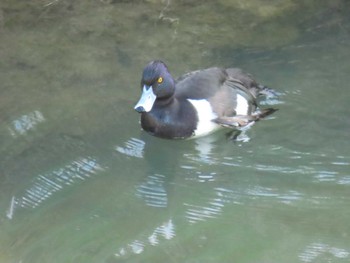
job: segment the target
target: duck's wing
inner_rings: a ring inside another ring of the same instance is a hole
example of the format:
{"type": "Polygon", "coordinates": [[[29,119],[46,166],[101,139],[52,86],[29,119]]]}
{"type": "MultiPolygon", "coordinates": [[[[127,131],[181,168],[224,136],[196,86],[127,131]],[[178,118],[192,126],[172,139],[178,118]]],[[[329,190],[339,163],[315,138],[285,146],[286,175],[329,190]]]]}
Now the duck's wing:
{"type": "Polygon", "coordinates": [[[214,96],[222,87],[223,83],[227,80],[227,74],[225,70],[220,68],[209,68],[207,69],[194,71],[186,74],[177,79],[176,82],[175,96],[178,98],[194,99],[197,100],[203,99],[207,99],[214,96]]]}
{"type": "Polygon", "coordinates": [[[208,69],[193,71],[185,74],[180,77],[176,80],[176,96],[187,96],[191,99],[206,99],[212,96],[225,85],[234,89],[238,89],[245,93],[249,94],[249,96],[257,97],[261,86],[254,80],[250,74],[244,72],[238,68],[230,68],[226,69],[214,67],[208,69]]]}
{"type": "Polygon", "coordinates": [[[243,86],[247,88],[252,95],[256,98],[260,96],[264,96],[268,98],[278,97],[277,96],[277,92],[270,88],[266,86],[260,84],[256,82],[250,74],[245,72],[238,68],[228,68],[226,70],[229,79],[232,79],[240,81],[243,85],[243,86]]]}
{"type": "Polygon", "coordinates": [[[237,79],[243,83],[246,87],[250,88],[258,86],[257,82],[254,79],[251,74],[244,72],[242,69],[238,68],[228,68],[225,70],[229,78],[237,79]]]}
{"type": "Polygon", "coordinates": [[[209,101],[216,115],[220,117],[227,116],[233,116],[239,114],[243,114],[248,115],[256,109],[256,101],[255,96],[251,91],[249,86],[247,87],[244,85],[249,85],[253,86],[255,82],[247,76],[243,75],[242,71],[235,69],[210,68],[208,69],[191,72],[179,78],[176,82],[175,97],[179,99],[187,99],[200,100],[204,99],[209,101]]]}

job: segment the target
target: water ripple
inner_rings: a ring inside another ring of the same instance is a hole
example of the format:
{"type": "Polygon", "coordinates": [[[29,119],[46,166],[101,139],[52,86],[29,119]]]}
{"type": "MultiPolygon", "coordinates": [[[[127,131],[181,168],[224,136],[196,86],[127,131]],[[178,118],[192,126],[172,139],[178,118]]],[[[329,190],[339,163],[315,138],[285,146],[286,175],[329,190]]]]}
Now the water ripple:
{"type": "Polygon", "coordinates": [[[156,174],[147,177],[147,180],[136,187],[137,193],[136,195],[144,200],[147,205],[153,207],[167,207],[168,203],[168,198],[167,193],[164,187],[165,175],[156,174]]]}
{"type": "Polygon", "coordinates": [[[218,217],[222,214],[222,210],[225,204],[226,200],[221,197],[219,193],[215,192],[216,196],[215,196],[207,201],[203,205],[199,205],[188,203],[184,203],[184,205],[186,209],[185,216],[189,223],[196,223],[201,221],[205,221],[209,219],[217,218],[218,217]]]}
{"type": "Polygon", "coordinates": [[[118,152],[132,157],[143,158],[144,154],[145,142],[139,139],[135,138],[132,138],[125,142],[125,146],[116,146],[115,149],[118,152]]]}
{"type": "Polygon", "coordinates": [[[161,244],[161,239],[169,240],[173,239],[176,235],[175,226],[172,219],[170,219],[157,227],[148,235],[143,235],[134,240],[127,244],[117,249],[117,252],[113,255],[118,258],[130,256],[132,254],[141,254],[145,250],[147,246],[151,245],[152,246],[156,246],[161,244]]]}
{"type": "Polygon", "coordinates": [[[186,203],[183,204],[187,207],[186,214],[186,216],[187,220],[191,223],[196,223],[200,221],[205,221],[208,219],[216,218],[217,217],[221,214],[222,210],[222,206],[217,204],[219,204],[220,203],[211,202],[206,206],[194,205],[186,203]]]}
{"type": "Polygon", "coordinates": [[[19,135],[24,135],[29,131],[35,129],[36,126],[40,123],[45,121],[45,118],[41,112],[37,110],[34,111],[23,115],[15,120],[13,120],[8,128],[11,135],[11,136],[16,137],[19,135]]]}
{"type": "Polygon", "coordinates": [[[290,205],[294,203],[303,199],[303,194],[297,191],[293,190],[289,190],[285,192],[281,192],[276,189],[266,187],[258,186],[253,187],[243,190],[239,190],[229,189],[221,187],[215,189],[218,195],[222,198],[223,202],[228,202],[236,204],[242,204],[246,201],[243,199],[247,198],[252,200],[259,199],[262,203],[264,199],[274,199],[278,202],[290,205]]]}
{"type": "MultiPolygon", "coordinates": [[[[330,245],[322,243],[312,243],[306,247],[304,251],[299,254],[299,259],[303,262],[319,262],[320,257],[325,254],[334,258],[343,259],[347,259],[347,263],[349,259],[350,261],[350,254],[349,250],[341,248],[334,247],[330,245]]],[[[329,259],[329,262],[331,262],[331,259],[329,259]]]]}
{"type": "Polygon", "coordinates": [[[75,183],[80,180],[84,180],[95,174],[103,169],[97,162],[95,158],[89,157],[80,158],[63,167],[48,173],[44,174],[40,174],[34,178],[33,183],[25,190],[23,194],[18,197],[12,197],[9,208],[7,212],[7,217],[12,220],[14,213],[15,209],[19,207],[24,208],[35,208],[39,206],[42,202],[46,200],[56,192],[61,190],[67,186],[71,185],[75,183]]]}

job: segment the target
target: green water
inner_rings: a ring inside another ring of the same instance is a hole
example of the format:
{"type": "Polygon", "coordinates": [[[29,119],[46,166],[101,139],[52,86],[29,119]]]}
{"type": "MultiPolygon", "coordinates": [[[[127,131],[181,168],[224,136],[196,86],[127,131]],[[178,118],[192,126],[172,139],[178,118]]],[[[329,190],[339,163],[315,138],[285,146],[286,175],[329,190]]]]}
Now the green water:
{"type": "Polygon", "coordinates": [[[0,263],[71,262],[198,262],[289,263],[350,262],[350,128],[349,113],[350,25],[348,1],[276,1],[226,1],[164,1],[160,0],[130,1],[105,0],[85,1],[51,0],[15,1],[2,0],[0,6],[0,263]],[[132,110],[140,95],[139,83],[143,66],[151,59],[164,59],[175,77],[188,71],[211,66],[240,67],[254,75],[258,81],[275,89],[280,93],[277,99],[261,102],[279,109],[272,117],[256,124],[238,141],[228,140],[227,129],[196,140],[172,141],[154,138],[140,131],[138,114],[132,110]]]}

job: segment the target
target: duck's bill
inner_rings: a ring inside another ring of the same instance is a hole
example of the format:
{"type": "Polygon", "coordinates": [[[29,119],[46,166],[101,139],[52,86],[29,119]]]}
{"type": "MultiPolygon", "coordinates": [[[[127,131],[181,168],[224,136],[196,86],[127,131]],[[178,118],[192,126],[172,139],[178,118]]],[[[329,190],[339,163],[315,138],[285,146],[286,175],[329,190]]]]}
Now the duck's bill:
{"type": "Polygon", "coordinates": [[[143,87],[143,91],[140,99],[134,108],[137,112],[141,113],[143,112],[147,112],[151,111],[152,108],[156,99],[156,96],[153,91],[152,87],[144,85],[143,87]]]}

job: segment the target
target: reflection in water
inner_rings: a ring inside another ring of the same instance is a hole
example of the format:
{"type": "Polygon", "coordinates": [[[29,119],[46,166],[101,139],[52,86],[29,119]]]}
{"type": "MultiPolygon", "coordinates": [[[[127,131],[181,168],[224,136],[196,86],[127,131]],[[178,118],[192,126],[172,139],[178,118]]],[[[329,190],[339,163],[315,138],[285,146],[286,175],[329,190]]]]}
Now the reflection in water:
{"type": "Polygon", "coordinates": [[[321,243],[313,243],[309,245],[308,245],[302,253],[300,253],[299,258],[302,262],[307,262],[305,263],[314,262],[318,262],[322,261],[322,263],[325,257],[329,259],[328,263],[329,262],[331,262],[336,259],[346,259],[347,263],[350,258],[350,251],[345,249],[341,248],[334,247],[327,244],[321,243]]]}
{"type": "Polygon", "coordinates": [[[137,196],[143,199],[148,206],[157,207],[167,207],[168,201],[167,193],[164,187],[165,177],[165,176],[157,174],[153,175],[147,176],[146,181],[138,186],[137,187],[137,196]]]}
{"type": "MultiPolygon", "coordinates": [[[[213,158],[211,155],[212,151],[215,146],[215,145],[216,138],[213,136],[208,135],[210,136],[202,137],[195,139],[195,148],[198,152],[198,157],[201,161],[209,164],[213,162],[213,158]]],[[[191,155],[186,155],[189,156],[191,155]]]]}
{"type": "Polygon", "coordinates": [[[32,130],[40,123],[45,121],[45,119],[43,115],[40,111],[36,110],[34,111],[29,113],[22,116],[11,122],[11,124],[8,128],[10,132],[10,133],[13,137],[17,137],[19,135],[25,135],[28,131],[32,130]]]}
{"type": "Polygon", "coordinates": [[[125,147],[117,146],[115,147],[116,151],[125,155],[139,158],[143,158],[144,152],[145,142],[139,139],[133,138],[132,138],[125,142],[125,147]]]}
{"type": "Polygon", "coordinates": [[[24,192],[24,193],[17,197],[13,196],[11,200],[9,208],[7,212],[7,217],[12,220],[16,208],[35,208],[41,204],[44,201],[50,197],[56,192],[61,190],[68,186],[85,179],[95,174],[99,171],[103,170],[94,158],[90,157],[86,157],[84,158],[80,158],[61,168],[45,174],[39,175],[34,178],[32,183],[24,192]]]}
{"type": "Polygon", "coordinates": [[[324,182],[334,182],[336,180],[336,176],[338,173],[334,171],[320,171],[319,173],[314,176],[315,180],[315,181],[324,182]]]}
{"type": "MultiPolygon", "coordinates": [[[[216,218],[222,215],[223,208],[229,204],[242,205],[248,201],[257,200],[262,204],[271,204],[273,203],[296,206],[301,202],[305,202],[311,205],[315,203],[319,203],[322,197],[318,195],[310,197],[306,197],[304,193],[293,188],[283,189],[252,184],[244,187],[241,185],[222,186],[212,185],[211,184],[219,181],[221,177],[221,173],[216,172],[217,166],[224,166],[250,169],[252,173],[260,172],[282,174],[312,175],[314,179],[320,182],[326,182],[335,181],[339,184],[349,184],[350,180],[350,176],[345,176],[341,177],[337,172],[331,170],[327,171],[307,165],[316,159],[326,158],[326,156],[316,156],[310,153],[286,149],[275,145],[270,145],[271,149],[270,153],[272,157],[277,156],[282,152],[292,160],[302,160],[304,164],[300,163],[300,166],[293,166],[293,162],[287,161],[278,165],[264,162],[252,164],[248,159],[240,156],[219,158],[217,153],[220,143],[217,143],[219,136],[212,135],[194,140],[191,140],[191,149],[178,149],[179,155],[183,157],[173,161],[172,165],[178,169],[176,173],[184,175],[184,180],[192,184],[202,183],[208,186],[205,196],[202,196],[201,202],[193,203],[190,199],[183,202],[184,210],[183,215],[190,224],[216,218]],[[205,171],[204,167],[211,167],[215,170],[205,171]]],[[[169,194],[167,191],[167,186],[171,177],[166,174],[155,173],[156,169],[151,169],[150,174],[145,177],[144,181],[136,187],[136,196],[142,198],[147,206],[163,208],[168,207],[169,194]]],[[[130,157],[143,158],[148,152],[147,142],[139,139],[131,138],[126,142],[124,147],[119,146],[115,148],[118,152],[130,157]]],[[[153,162],[149,165],[153,167],[158,164],[153,162]]],[[[232,147],[237,147],[237,144],[232,143],[232,147]]],[[[338,161],[331,163],[338,166],[338,161]]],[[[326,163],[322,159],[319,164],[326,163]]],[[[187,187],[197,187],[188,185],[187,187]]],[[[342,161],[340,165],[344,165],[342,161]]]]}
{"type": "Polygon", "coordinates": [[[155,246],[160,244],[160,239],[170,240],[175,237],[175,226],[173,223],[172,219],[170,219],[154,229],[151,234],[143,236],[130,242],[130,243],[118,249],[118,252],[114,254],[117,257],[126,257],[133,253],[134,254],[141,254],[148,245],[155,246]]]}
{"type": "MultiPolygon", "coordinates": [[[[256,199],[269,198],[273,198],[277,200],[279,202],[286,204],[292,204],[296,202],[297,201],[302,200],[303,195],[297,191],[289,190],[285,193],[280,193],[277,189],[273,189],[265,187],[258,186],[247,190],[245,194],[246,194],[252,199],[256,199]]],[[[272,202],[271,200],[268,201],[272,202]]]]}
{"type": "Polygon", "coordinates": [[[13,217],[15,207],[16,201],[15,197],[13,196],[11,199],[9,208],[8,209],[6,213],[6,216],[10,219],[14,218],[13,217]]]}
{"type": "Polygon", "coordinates": [[[239,188],[235,190],[236,189],[230,189],[222,187],[216,188],[217,194],[221,199],[223,204],[233,203],[234,204],[244,204],[247,200],[259,200],[261,203],[266,202],[271,203],[276,200],[278,203],[289,204],[287,205],[293,204],[298,201],[302,200],[303,194],[293,190],[289,190],[285,192],[282,192],[277,189],[273,189],[265,187],[259,186],[254,186],[243,190],[239,188]]]}
{"type": "Polygon", "coordinates": [[[214,198],[205,205],[195,205],[187,203],[183,203],[186,208],[186,217],[189,223],[196,223],[200,221],[206,221],[206,220],[218,217],[222,212],[222,208],[224,207],[223,201],[217,198],[214,198]]]}
{"type": "Polygon", "coordinates": [[[328,182],[337,184],[342,185],[349,185],[350,183],[350,175],[339,175],[339,173],[335,171],[320,171],[314,175],[314,181],[317,182],[321,182],[326,183],[328,182]]]}
{"type": "Polygon", "coordinates": [[[341,178],[336,182],[339,184],[346,185],[350,185],[350,176],[345,176],[341,178]]]}

